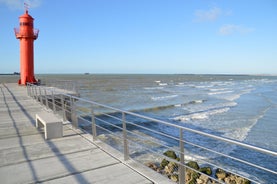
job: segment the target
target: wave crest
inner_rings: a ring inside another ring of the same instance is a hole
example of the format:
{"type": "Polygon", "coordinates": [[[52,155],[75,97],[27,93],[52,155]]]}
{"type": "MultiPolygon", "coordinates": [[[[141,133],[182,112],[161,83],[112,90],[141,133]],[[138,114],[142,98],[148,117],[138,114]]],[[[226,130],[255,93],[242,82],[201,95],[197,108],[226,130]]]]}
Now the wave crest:
{"type": "Polygon", "coordinates": [[[172,119],[183,122],[198,120],[204,120],[208,119],[211,115],[214,115],[228,112],[230,109],[230,107],[222,107],[224,108],[217,109],[207,110],[209,111],[198,112],[186,115],[182,115],[174,118],[172,119]]]}

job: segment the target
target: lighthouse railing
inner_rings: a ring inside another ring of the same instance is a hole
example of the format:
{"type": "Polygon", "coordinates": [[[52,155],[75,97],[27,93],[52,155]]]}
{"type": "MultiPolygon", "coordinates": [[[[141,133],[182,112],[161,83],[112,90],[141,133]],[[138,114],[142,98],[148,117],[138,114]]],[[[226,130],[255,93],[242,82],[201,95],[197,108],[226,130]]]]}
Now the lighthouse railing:
{"type": "Polygon", "coordinates": [[[33,28],[33,34],[35,38],[37,38],[39,34],[39,29],[37,29],[33,28]]]}
{"type": "Polygon", "coordinates": [[[14,28],[14,32],[17,38],[20,37],[31,37],[36,39],[37,38],[39,33],[39,29],[37,29],[33,28],[33,32],[31,34],[29,33],[22,33],[20,30],[20,28],[14,28]]]}

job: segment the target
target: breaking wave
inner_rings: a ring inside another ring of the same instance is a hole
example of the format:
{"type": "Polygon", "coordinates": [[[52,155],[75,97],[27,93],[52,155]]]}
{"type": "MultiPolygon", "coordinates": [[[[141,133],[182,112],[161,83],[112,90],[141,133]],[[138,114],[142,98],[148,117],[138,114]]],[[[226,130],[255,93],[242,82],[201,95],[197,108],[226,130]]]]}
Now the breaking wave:
{"type": "Polygon", "coordinates": [[[173,104],[160,106],[148,107],[142,109],[138,109],[130,110],[134,112],[135,111],[145,111],[143,112],[155,111],[162,110],[170,108],[177,108],[184,107],[188,105],[195,104],[200,104],[205,102],[207,100],[192,100],[194,101],[190,101],[186,103],[180,104],[173,104]]]}
{"type": "Polygon", "coordinates": [[[175,120],[183,122],[198,120],[204,120],[209,119],[210,116],[213,115],[224,113],[229,111],[230,109],[230,107],[224,107],[224,108],[208,110],[209,111],[200,112],[196,112],[191,114],[178,116],[179,117],[172,118],[175,120]]]}

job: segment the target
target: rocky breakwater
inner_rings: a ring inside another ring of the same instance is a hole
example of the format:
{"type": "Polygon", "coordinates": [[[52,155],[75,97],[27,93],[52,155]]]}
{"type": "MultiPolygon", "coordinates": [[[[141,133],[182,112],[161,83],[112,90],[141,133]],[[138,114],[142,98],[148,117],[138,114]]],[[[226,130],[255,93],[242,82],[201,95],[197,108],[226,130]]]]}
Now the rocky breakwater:
{"type": "MultiPolygon", "coordinates": [[[[185,172],[185,183],[188,184],[215,184],[220,183],[212,179],[213,178],[214,178],[227,184],[248,184],[252,183],[249,180],[225,171],[221,169],[214,169],[214,173],[213,168],[209,167],[200,167],[198,163],[194,161],[190,161],[185,164],[186,165],[185,172]]],[[[161,174],[166,176],[173,181],[178,182],[179,180],[179,171],[178,171],[180,158],[178,157],[174,151],[170,150],[167,151],[163,153],[167,158],[168,159],[164,158],[160,163],[156,163],[150,162],[145,165],[152,169],[161,174]]]]}

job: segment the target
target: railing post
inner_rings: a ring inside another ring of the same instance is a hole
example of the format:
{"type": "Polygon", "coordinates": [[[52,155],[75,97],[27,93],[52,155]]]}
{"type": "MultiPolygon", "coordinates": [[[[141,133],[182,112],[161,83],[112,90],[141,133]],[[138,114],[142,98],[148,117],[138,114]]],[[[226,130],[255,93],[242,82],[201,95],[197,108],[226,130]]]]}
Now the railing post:
{"type": "Polygon", "coordinates": [[[28,82],[26,86],[27,90],[27,95],[30,96],[30,87],[28,82]]]}
{"type": "Polygon", "coordinates": [[[35,87],[31,86],[31,96],[34,100],[34,88],[35,87]]]}
{"type": "Polygon", "coordinates": [[[36,100],[36,96],[34,95],[36,95],[35,90],[35,88],[32,84],[32,97],[35,101],[36,100]]]}
{"type": "Polygon", "coordinates": [[[37,86],[33,89],[35,89],[35,98],[37,102],[38,100],[38,95],[37,90],[37,86]]]}
{"type": "Polygon", "coordinates": [[[71,118],[73,127],[78,128],[78,120],[76,110],[76,106],[74,100],[73,98],[72,100],[72,96],[70,96],[71,108],[71,118]]]}
{"type": "Polygon", "coordinates": [[[39,95],[40,103],[42,106],[43,104],[43,100],[42,96],[41,87],[37,87],[39,88],[39,93],[40,97],[39,95]]]}
{"type": "Polygon", "coordinates": [[[184,158],[184,147],[183,134],[183,130],[181,127],[180,129],[179,141],[180,157],[179,172],[179,184],[185,184],[185,170],[184,163],[185,165],[184,158]]]}
{"type": "Polygon", "coordinates": [[[95,119],[95,116],[93,108],[93,105],[91,108],[91,115],[92,129],[93,140],[94,142],[97,138],[96,125],[95,119]]]}
{"type": "Polygon", "coordinates": [[[53,89],[51,92],[52,100],[53,112],[56,113],[55,99],[53,89]]]}
{"type": "Polygon", "coordinates": [[[126,121],[125,114],[126,113],[122,112],[122,116],[123,132],[123,137],[124,153],[124,159],[125,161],[129,159],[129,152],[128,143],[127,136],[126,121]]]}
{"type": "Polygon", "coordinates": [[[61,103],[62,113],[63,121],[66,121],[65,106],[65,103],[64,96],[65,95],[61,94],[61,103]]]}
{"type": "Polygon", "coordinates": [[[28,84],[28,90],[29,94],[28,94],[31,98],[32,96],[32,88],[31,84],[28,84]]]}
{"type": "Polygon", "coordinates": [[[44,89],[45,98],[46,102],[45,101],[47,109],[49,109],[48,98],[47,94],[47,90],[44,88],[44,89]]]}

